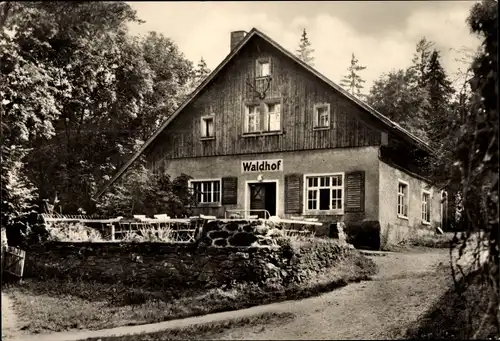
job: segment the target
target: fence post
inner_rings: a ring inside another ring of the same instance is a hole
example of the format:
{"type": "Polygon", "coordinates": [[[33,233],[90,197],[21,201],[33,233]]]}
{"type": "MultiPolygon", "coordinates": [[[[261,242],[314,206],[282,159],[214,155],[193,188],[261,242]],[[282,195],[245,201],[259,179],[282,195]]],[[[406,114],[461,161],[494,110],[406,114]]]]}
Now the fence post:
{"type": "Polygon", "coordinates": [[[113,223],[109,224],[111,236],[111,241],[114,241],[115,239],[115,227],[113,223]]]}

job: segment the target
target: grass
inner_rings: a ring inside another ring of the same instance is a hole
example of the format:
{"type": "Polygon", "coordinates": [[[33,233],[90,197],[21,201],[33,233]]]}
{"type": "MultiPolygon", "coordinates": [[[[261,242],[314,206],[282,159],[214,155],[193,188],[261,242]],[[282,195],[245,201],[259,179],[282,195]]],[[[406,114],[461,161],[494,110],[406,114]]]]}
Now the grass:
{"type": "Polygon", "coordinates": [[[449,248],[453,239],[454,235],[453,233],[443,233],[445,234],[440,234],[424,235],[413,237],[405,240],[401,243],[397,245],[387,245],[382,248],[382,251],[402,252],[407,251],[411,249],[416,247],[437,248],[449,248]]]}
{"type": "Polygon", "coordinates": [[[435,248],[449,248],[453,238],[453,234],[445,233],[447,234],[439,234],[425,235],[410,239],[408,243],[412,246],[417,246],[435,248]]]}
{"type": "Polygon", "coordinates": [[[255,284],[239,284],[229,288],[219,288],[207,290],[186,290],[181,294],[172,291],[154,292],[141,288],[125,287],[119,283],[107,284],[92,282],[51,279],[44,281],[29,279],[18,286],[10,286],[5,289],[16,304],[15,308],[20,316],[26,318],[23,329],[32,333],[65,331],[79,329],[95,330],[114,327],[158,322],[225,311],[236,310],[258,305],[293,299],[306,298],[344,286],[349,283],[368,279],[377,271],[374,262],[360,254],[355,253],[350,257],[339,261],[335,266],[328,269],[319,276],[311,278],[306,282],[299,285],[263,287],[255,284]]]}
{"type": "Polygon", "coordinates": [[[451,283],[450,287],[433,308],[413,326],[409,328],[405,336],[406,339],[491,339],[500,340],[500,333],[495,324],[495,316],[498,312],[498,308],[491,301],[492,288],[482,279],[480,271],[476,271],[465,278],[460,279],[458,284],[466,289],[460,294],[458,293],[453,283],[451,283]]]}
{"type": "Polygon", "coordinates": [[[273,323],[289,321],[295,319],[295,314],[288,312],[282,312],[280,313],[264,313],[259,315],[217,322],[202,324],[181,328],[170,329],[152,333],[146,333],[130,335],[94,338],[90,338],[80,341],[153,341],[174,340],[201,339],[214,339],[230,329],[247,326],[269,325],[273,323]]]}

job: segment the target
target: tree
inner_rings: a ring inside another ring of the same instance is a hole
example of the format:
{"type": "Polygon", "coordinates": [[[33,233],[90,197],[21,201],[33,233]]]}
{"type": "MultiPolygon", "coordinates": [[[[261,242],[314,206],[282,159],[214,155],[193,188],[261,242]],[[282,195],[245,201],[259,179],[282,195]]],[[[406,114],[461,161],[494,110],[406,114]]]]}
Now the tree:
{"type": "Polygon", "coordinates": [[[54,103],[60,114],[51,121],[52,134],[34,136],[30,141],[31,151],[26,158],[30,179],[39,189],[40,199],[52,197],[57,191],[63,208],[75,212],[81,205],[87,212],[91,211],[92,205],[89,199],[97,185],[99,177],[114,170],[106,159],[117,155],[112,150],[117,150],[120,143],[110,145],[108,137],[124,136],[128,145],[134,145],[134,139],[128,136],[127,128],[132,127],[131,121],[139,111],[138,104],[151,87],[147,79],[149,72],[134,48],[134,41],[127,37],[126,23],[136,20],[135,13],[124,3],[92,2],[64,3],[54,2],[27,3],[11,23],[14,33],[11,40],[19,51],[19,55],[51,71],[46,82],[55,88],[52,98],[40,93],[41,103],[54,103]]]}
{"type": "Polygon", "coordinates": [[[416,50],[413,56],[412,61],[412,66],[410,67],[415,74],[417,82],[420,87],[425,87],[425,83],[426,71],[431,55],[433,51],[432,49],[435,43],[426,39],[426,37],[422,37],[419,41],[416,46],[416,50]]]}
{"type": "MultiPolygon", "coordinates": [[[[128,35],[126,23],[138,20],[128,5],[122,2],[89,2],[67,3],[40,2],[27,4],[21,9],[22,13],[9,23],[9,28],[16,28],[10,42],[20,55],[38,67],[42,64],[47,85],[45,89],[40,85],[30,87],[41,91],[26,94],[32,97],[36,95],[38,103],[33,104],[26,101],[28,109],[51,105],[58,111],[50,114],[50,125],[39,119],[32,121],[46,128],[47,134],[34,136],[28,143],[33,149],[24,157],[27,164],[26,173],[39,190],[39,200],[53,197],[57,191],[64,213],[76,213],[80,208],[91,214],[95,209],[95,204],[91,199],[92,195],[112,174],[130,154],[138,150],[144,141],[175,109],[183,99],[183,88],[187,85],[193,66],[179,51],[175,43],[159,34],[151,33],[144,38],[133,38],[128,35]]],[[[27,80],[33,82],[40,78],[32,77],[27,80]]],[[[9,89],[14,89],[17,83],[10,84],[9,89]]]]}
{"type": "Polygon", "coordinates": [[[360,97],[364,96],[360,90],[364,88],[363,84],[366,81],[359,76],[358,72],[366,69],[366,66],[362,66],[358,65],[358,61],[355,56],[353,52],[351,60],[351,65],[347,69],[349,73],[341,80],[340,85],[342,86],[352,94],[360,97]]]}
{"type": "Polygon", "coordinates": [[[485,315],[463,327],[465,338],[486,338],[500,335],[499,292],[499,258],[498,167],[499,158],[498,129],[498,34],[498,2],[493,0],[484,0],[480,3],[474,4],[467,21],[472,32],[480,36],[483,40],[480,52],[471,63],[469,84],[470,92],[461,91],[460,95],[459,112],[450,123],[449,134],[445,145],[440,148],[441,173],[445,174],[445,185],[460,189],[462,213],[460,222],[464,233],[456,236],[462,254],[471,243],[474,247],[474,266],[469,269],[454,267],[466,280],[462,286],[455,280],[457,291],[461,294],[466,292],[467,285],[473,281],[472,276],[480,279],[489,289],[489,304],[483,309],[485,315]],[[487,261],[482,263],[479,258],[487,251],[487,261]],[[491,330],[493,321],[493,335],[485,335],[483,330],[491,330]]]}
{"type": "Polygon", "coordinates": [[[155,32],[150,32],[145,38],[140,41],[140,48],[148,67],[152,73],[152,91],[146,95],[141,113],[135,123],[137,127],[140,127],[141,134],[140,139],[144,141],[148,138],[158,129],[162,122],[168,118],[177,108],[186,97],[186,93],[189,89],[191,85],[193,70],[192,62],[188,60],[180,50],[174,41],[167,37],[155,32]]]}
{"type": "Polygon", "coordinates": [[[296,52],[297,57],[303,61],[311,66],[314,66],[314,58],[313,54],[315,50],[311,48],[311,44],[307,35],[306,29],[304,27],[301,37],[300,41],[299,46],[296,52]]]}
{"type": "Polygon", "coordinates": [[[115,185],[111,191],[102,196],[98,208],[99,212],[108,216],[124,216],[131,217],[135,214],[145,214],[151,216],[155,214],[167,214],[174,217],[181,217],[189,214],[188,207],[195,205],[194,197],[188,189],[188,176],[182,175],[171,181],[169,176],[165,174],[156,174],[151,170],[144,166],[144,162],[137,162],[121,179],[118,184],[115,185]]]}
{"type": "MultiPolygon", "coordinates": [[[[412,59],[412,65],[405,70],[392,71],[388,74],[383,76],[373,84],[367,99],[368,103],[399,124],[426,142],[430,142],[433,133],[429,132],[429,128],[432,124],[429,118],[433,115],[432,112],[428,83],[438,78],[437,73],[428,78],[429,67],[429,63],[434,51],[432,49],[434,43],[424,37],[419,40],[416,46],[416,50],[412,59]]],[[[439,68],[439,54],[436,53],[433,66],[433,70],[439,68]]],[[[432,89],[436,90],[435,82],[432,89]]],[[[444,85],[444,80],[440,79],[444,85]]],[[[437,106],[437,102],[433,103],[437,106]]]]}
{"type": "Polygon", "coordinates": [[[452,96],[455,92],[440,62],[439,52],[434,49],[430,57],[424,73],[423,81],[423,85],[427,88],[429,96],[429,109],[424,118],[428,123],[429,138],[434,145],[439,144],[446,137],[447,131],[447,127],[453,119],[453,111],[451,107],[452,96]]]}
{"type": "MultiPolygon", "coordinates": [[[[0,138],[1,148],[1,226],[7,228],[9,244],[18,245],[19,225],[25,226],[26,216],[35,208],[34,198],[36,189],[26,176],[25,171],[25,158],[29,151],[30,144],[33,139],[51,137],[54,133],[53,121],[60,115],[60,108],[55,101],[61,90],[54,81],[58,79],[55,69],[43,61],[36,61],[28,54],[24,53],[23,49],[8,32],[16,28],[14,24],[20,17],[21,7],[26,6],[30,8],[31,4],[4,2],[0,4],[1,21],[0,42],[0,94],[1,134],[0,138]],[[12,244],[12,230],[17,230],[16,241],[12,244]]],[[[32,48],[37,46],[40,42],[33,38],[35,32],[21,32],[32,48]]],[[[28,20],[30,15],[26,15],[23,19],[28,20]]]]}
{"type": "Polygon", "coordinates": [[[196,68],[191,73],[189,86],[188,86],[186,95],[188,95],[196,89],[205,79],[211,72],[211,71],[208,67],[202,56],[198,63],[196,68]]]}
{"type": "Polygon", "coordinates": [[[198,61],[197,67],[195,70],[195,79],[198,86],[207,77],[211,72],[202,56],[199,62],[198,61]]]}
{"type": "Polygon", "coordinates": [[[424,140],[427,140],[426,125],[424,118],[428,102],[428,94],[426,90],[418,87],[415,74],[412,69],[406,70],[401,69],[396,71],[394,70],[384,75],[374,82],[367,99],[368,104],[392,120],[424,140]]]}

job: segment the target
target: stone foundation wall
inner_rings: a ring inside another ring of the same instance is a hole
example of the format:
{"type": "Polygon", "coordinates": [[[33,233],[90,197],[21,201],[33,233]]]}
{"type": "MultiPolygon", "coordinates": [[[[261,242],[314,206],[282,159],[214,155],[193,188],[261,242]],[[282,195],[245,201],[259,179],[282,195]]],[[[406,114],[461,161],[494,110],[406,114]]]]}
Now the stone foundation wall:
{"type": "Polygon", "coordinates": [[[199,240],[200,245],[215,247],[268,247],[277,245],[276,240],[281,234],[281,230],[279,226],[275,226],[272,221],[259,221],[235,220],[227,222],[219,220],[213,220],[206,223],[203,227],[199,240]]]}
{"type": "Polygon", "coordinates": [[[273,261],[273,250],[269,248],[230,248],[200,247],[196,245],[181,245],[158,243],[72,243],[56,242],[28,249],[25,264],[25,277],[33,277],[42,278],[52,277],[109,283],[122,283],[126,285],[152,288],[178,288],[184,286],[215,287],[235,281],[242,282],[248,281],[255,282],[265,281],[267,274],[262,269],[264,265],[273,261]]]}

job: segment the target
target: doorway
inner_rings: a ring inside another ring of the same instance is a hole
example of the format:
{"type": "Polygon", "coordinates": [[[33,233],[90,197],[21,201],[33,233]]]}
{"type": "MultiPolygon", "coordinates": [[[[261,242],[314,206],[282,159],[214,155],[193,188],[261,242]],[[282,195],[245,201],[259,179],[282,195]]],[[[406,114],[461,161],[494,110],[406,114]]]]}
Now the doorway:
{"type": "MultiPolygon", "coordinates": [[[[277,182],[272,182],[254,182],[248,183],[248,190],[249,202],[248,209],[253,210],[267,210],[271,216],[275,216],[277,213],[277,182]]],[[[256,215],[260,218],[269,218],[264,211],[250,211],[250,215],[256,215]]]]}

